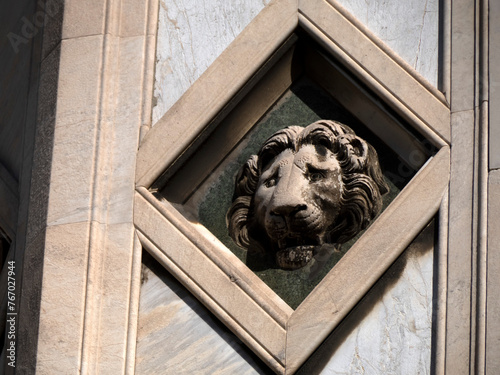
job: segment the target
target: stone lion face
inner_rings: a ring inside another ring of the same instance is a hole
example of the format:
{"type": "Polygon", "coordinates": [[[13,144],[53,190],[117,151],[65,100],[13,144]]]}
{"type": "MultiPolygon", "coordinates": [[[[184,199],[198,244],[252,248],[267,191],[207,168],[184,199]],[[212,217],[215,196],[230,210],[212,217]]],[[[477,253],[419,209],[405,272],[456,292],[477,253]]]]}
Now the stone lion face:
{"type": "Polygon", "coordinates": [[[253,155],[241,169],[237,178],[233,203],[227,215],[229,234],[238,245],[251,251],[274,253],[277,265],[285,269],[296,269],[304,266],[326,245],[346,242],[367,226],[381,209],[381,195],[388,191],[381,172],[375,150],[346,126],[337,122],[321,120],[305,128],[293,126],[276,133],[267,140],[257,155],[253,155]]]}
{"type": "Polygon", "coordinates": [[[288,149],[277,155],[261,174],[254,197],[254,214],[259,226],[264,229],[271,242],[278,247],[280,251],[287,249],[311,257],[313,246],[321,245],[327,241],[328,229],[332,226],[340,212],[341,207],[342,171],[334,154],[323,146],[304,145],[296,153],[288,149]]]}

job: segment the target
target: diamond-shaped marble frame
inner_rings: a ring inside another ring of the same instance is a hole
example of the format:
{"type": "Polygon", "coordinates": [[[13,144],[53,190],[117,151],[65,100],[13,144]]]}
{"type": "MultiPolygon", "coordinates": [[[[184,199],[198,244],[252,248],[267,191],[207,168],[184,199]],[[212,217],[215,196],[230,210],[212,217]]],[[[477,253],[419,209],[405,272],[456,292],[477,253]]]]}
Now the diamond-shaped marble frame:
{"type": "Polygon", "coordinates": [[[275,0],[268,5],[157,124],[146,135],[138,151],[134,220],[137,232],[143,246],[275,371],[284,374],[293,374],[374,284],[438,211],[449,182],[449,166],[450,110],[443,95],[433,87],[332,0],[275,0]],[[188,220],[168,202],[160,202],[148,189],[161,174],[189,147],[204,128],[299,26],[303,29],[401,116],[440,149],[427,163],[364,234],[295,311],[287,305],[234,255],[201,226],[188,220]]]}

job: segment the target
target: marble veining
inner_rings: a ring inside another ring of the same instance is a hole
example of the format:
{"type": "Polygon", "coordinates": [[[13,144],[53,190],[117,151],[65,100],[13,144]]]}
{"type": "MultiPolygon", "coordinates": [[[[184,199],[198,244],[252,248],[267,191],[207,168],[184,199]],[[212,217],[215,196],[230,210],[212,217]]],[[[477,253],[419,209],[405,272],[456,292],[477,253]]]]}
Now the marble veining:
{"type": "Polygon", "coordinates": [[[308,361],[297,374],[303,375],[313,373],[325,375],[347,375],[354,374],[385,375],[430,374],[433,300],[433,227],[428,227],[414,242],[396,262],[332,335],[308,361]]]}
{"type": "Polygon", "coordinates": [[[270,0],[234,0],[230,1],[220,0],[160,0],[154,96],[154,105],[152,117],[153,125],[168,110],[250,22],[270,0]]]}
{"type": "Polygon", "coordinates": [[[146,253],[143,268],[139,315],[136,360],[136,374],[173,374],[177,375],[206,374],[232,375],[237,374],[248,375],[272,373],[245,345],[220,322],[176,280],[146,253]]]}
{"type": "MultiPolygon", "coordinates": [[[[271,0],[206,0],[202,1],[190,0],[160,0],[153,111],[152,116],[153,126],[249,23],[271,0]]],[[[439,0],[412,0],[401,2],[382,0],[339,0],[340,3],[433,85],[437,85],[438,73],[439,0]]]]}
{"type": "Polygon", "coordinates": [[[436,86],[438,77],[438,53],[439,31],[439,0],[409,0],[401,2],[386,0],[337,0],[340,4],[357,18],[377,36],[396,52],[410,65],[432,84],[436,86]]]}

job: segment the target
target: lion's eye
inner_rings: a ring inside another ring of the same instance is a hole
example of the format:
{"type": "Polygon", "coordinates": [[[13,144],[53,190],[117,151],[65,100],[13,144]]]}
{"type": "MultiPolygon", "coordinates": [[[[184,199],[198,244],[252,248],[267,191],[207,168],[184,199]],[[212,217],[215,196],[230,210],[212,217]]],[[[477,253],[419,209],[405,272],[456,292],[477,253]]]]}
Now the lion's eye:
{"type": "Polygon", "coordinates": [[[271,178],[265,181],[264,185],[269,188],[276,185],[277,181],[275,177],[271,178]]]}
{"type": "Polygon", "coordinates": [[[310,181],[314,182],[318,181],[324,177],[319,173],[311,173],[309,177],[310,181]]]}
{"type": "Polygon", "coordinates": [[[325,173],[322,171],[311,168],[310,169],[308,175],[308,177],[309,181],[314,182],[316,182],[325,178],[325,173]]]}

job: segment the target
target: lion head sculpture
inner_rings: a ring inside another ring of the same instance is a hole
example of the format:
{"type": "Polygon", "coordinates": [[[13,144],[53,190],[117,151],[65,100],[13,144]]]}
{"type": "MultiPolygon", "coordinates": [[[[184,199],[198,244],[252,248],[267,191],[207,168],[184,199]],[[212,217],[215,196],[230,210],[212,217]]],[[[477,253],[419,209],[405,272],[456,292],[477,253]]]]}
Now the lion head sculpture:
{"type": "Polygon", "coordinates": [[[341,244],[351,239],[368,225],[382,209],[382,195],[389,191],[381,172],[376,151],[371,145],[357,136],[348,126],[335,121],[321,120],[304,127],[290,126],[273,134],[263,145],[257,155],[252,155],[241,168],[236,178],[233,201],[226,217],[229,233],[237,245],[252,252],[270,252],[275,255],[277,265],[284,269],[296,269],[305,266],[324,244],[341,244]]]}

